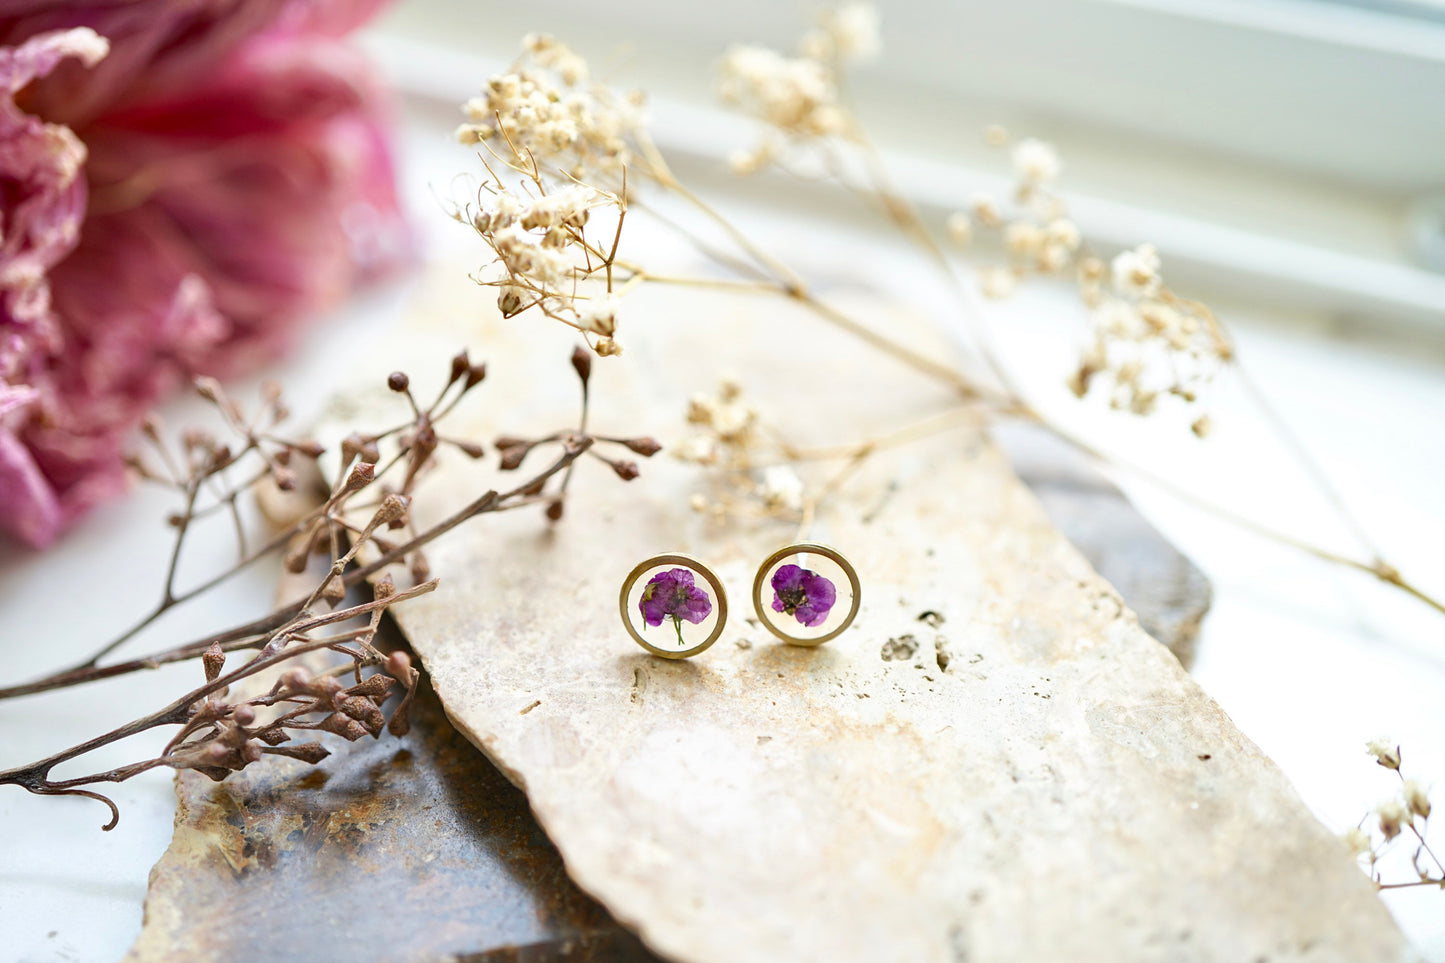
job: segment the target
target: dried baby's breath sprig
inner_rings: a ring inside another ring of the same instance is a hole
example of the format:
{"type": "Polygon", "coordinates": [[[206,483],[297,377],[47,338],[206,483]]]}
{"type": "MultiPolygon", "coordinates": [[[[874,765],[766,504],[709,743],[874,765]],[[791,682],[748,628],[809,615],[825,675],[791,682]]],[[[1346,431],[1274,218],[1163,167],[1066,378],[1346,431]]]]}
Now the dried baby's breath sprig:
{"type": "Polygon", "coordinates": [[[1445,865],[1431,848],[1427,840],[1433,807],[1426,788],[1417,780],[1406,778],[1402,770],[1402,756],[1399,746],[1389,739],[1379,738],[1367,743],[1366,750],[1381,767],[1393,771],[1400,780],[1399,791],[1381,802],[1343,835],[1345,841],[1380,890],[1389,890],[1428,886],[1445,889],[1445,865]],[[1384,855],[1401,841],[1411,847],[1411,866],[1416,879],[1384,881],[1380,865],[1384,855]]]}
{"type": "MultiPolygon", "coordinates": [[[[1110,406],[1139,415],[1152,414],[1160,397],[1173,397],[1190,406],[1196,406],[1234,352],[1213,314],[1204,305],[1178,297],[1165,285],[1160,274],[1160,260],[1152,245],[1144,244],[1116,255],[1105,280],[1103,267],[1094,257],[1085,257],[1077,270],[1081,291],[1091,313],[1091,340],[1068,386],[1081,399],[1088,394],[1092,385],[1104,376],[1109,380],[1110,406]]],[[[1205,414],[1197,413],[1190,425],[1197,436],[1207,435],[1209,422],[1205,414]]]]}
{"type": "Polygon", "coordinates": [[[721,100],[764,123],[767,134],[756,146],[731,156],[730,163],[736,173],[752,173],[772,163],[787,163],[792,152],[813,148],[831,138],[857,139],[861,133],[850,112],[842,104],[843,64],[875,58],[881,47],[877,12],[869,3],[851,3],[821,11],[817,27],[803,35],[792,58],[759,45],[736,45],[727,52],[721,63],[718,89],[721,100]]]}
{"type": "Polygon", "coordinates": [[[644,125],[641,93],[618,94],[605,85],[590,82],[588,64],[570,48],[547,34],[528,34],[523,40],[523,55],[507,71],[489,78],[481,92],[462,107],[468,119],[455,133],[462,144],[482,144],[517,162],[527,158],[542,168],[561,170],[577,182],[620,177],[633,157],[632,135],[644,125]]]}
{"type": "MultiPolygon", "coordinates": [[[[1419,589],[1387,561],[1344,502],[1332,482],[1240,365],[1231,340],[1207,307],[1173,294],[1157,277],[1158,267],[1148,247],[1125,254],[1107,279],[1101,261],[1089,255],[1053,184],[1063,168],[1056,151],[1043,141],[1027,140],[1013,146],[1012,159],[1018,181],[1014,195],[1028,216],[1009,218],[994,198],[975,197],[971,212],[950,218],[950,233],[966,241],[978,226],[1008,231],[1009,266],[991,269],[982,277],[984,293],[1003,296],[1027,273],[1059,273],[1074,263],[1087,299],[1120,301],[1104,311],[1094,342],[1071,379],[1076,392],[1083,393],[1100,374],[1112,375],[1111,402],[1128,411],[1147,414],[1163,395],[1193,406],[1216,371],[1227,364],[1285,447],[1356,536],[1367,557],[1347,556],[1259,523],[1214,502],[1148,468],[1107,453],[1031,405],[995,347],[975,288],[959,282],[951,261],[913,205],[894,187],[880,156],[849,109],[846,118],[834,118],[833,107],[845,108],[841,93],[846,86],[841,58],[828,75],[835,97],[827,101],[827,125],[794,124],[785,110],[751,112],[771,124],[784,143],[798,144],[823,161],[824,172],[868,203],[921,247],[957,295],[972,333],[972,342],[997,388],[857,323],[811,296],[796,274],[751,243],[721,215],[698,203],[769,277],[777,280],[776,290],[803,303],[820,316],[927,375],[956,388],[968,404],[986,398],[995,413],[1021,417],[1040,425],[1092,457],[1149,479],[1185,501],[1258,534],[1330,562],[1363,571],[1445,614],[1445,602],[1419,589]],[[1143,347],[1151,358],[1127,357],[1143,347]]],[[[770,147],[750,169],[765,163],[791,170],[786,158],[770,147]]],[[[1213,429],[1208,413],[1196,413],[1189,426],[1201,438],[1213,429]]],[[[1010,142],[1002,128],[989,130],[987,140],[1000,147],[1010,142]]],[[[749,55],[744,66],[783,62],[786,58],[749,55]]],[[[739,101],[735,92],[724,89],[725,100],[739,101]]]]}
{"type": "Polygon", "coordinates": [[[963,247],[979,232],[997,232],[1008,261],[979,268],[979,288],[987,298],[1007,298],[1019,284],[1034,276],[1073,276],[1090,319],[1088,342],[1066,384],[1081,399],[1099,385],[1111,408],[1143,416],[1154,413],[1163,398],[1192,409],[1191,431],[1204,438],[1212,424],[1203,408],[1205,396],[1218,373],[1233,359],[1233,346],[1216,317],[1205,305],[1180,297],[1164,283],[1158,251],[1148,243],[1120,252],[1108,263],[1086,250],[1081,232],[1068,215],[1066,203],[1055,187],[1064,166],[1054,145],[1031,137],[1012,144],[1004,129],[995,127],[989,140],[995,147],[1009,147],[1015,181],[1008,206],[987,195],[974,195],[969,211],[952,214],[948,223],[951,240],[963,247]]]}
{"type": "Polygon", "coordinates": [[[456,131],[462,144],[478,145],[483,172],[473,201],[455,206],[453,217],[471,226],[488,246],[493,259],[473,280],[497,290],[497,303],[504,318],[533,311],[578,330],[597,354],[608,357],[622,352],[616,337],[620,311],[618,251],[628,207],[627,172],[637,149],[632,145],[643,126],[640,95],[618,95],[604,85],[589,83],[586,61],[552,37],[532,34],[523,39],[524,55],[507,71],[489,79],[480,94],[462,107],[469,120],[456,131]]]}
{"type": "MultiPolygon", "coordinates": [[[[1323,559],[1364,571],[1445,613],[1445,602],[1424,593],[1384,559],[1324,474],[1237,363],[1231,341],[1208,309],[1151,283],[1149,252],[1136,250],[1119,262],[1119,288],[1104,262],[1089,254],[1055,187],[1062,165],[1056,150],[1040,140],[1012,144],[1011,158],[1018,178],[1015,198],[1030,214],[1009,236],[1010,264],[992,267],[984,279],[986,290],[1003,296],[1028,274],[1077,274],[1088,299],[1096,289],[1103,323],[1072,380],[1077,391],[1107,379],[1115,406],[1134,412],[1151,412],[1161,398],[1198,406],[1203,388],[1225,362],[1258,402],[1263,415],[1365,547],[1368,559],[1346,556],[1259,523],[1197,494],[1158,472],[1107,453],[1033,407],[997,351],[975,288],[960,281],[950,260],[912,204],[893,186],[884,163],[850,109],[839,119],[831,111],[845,108],[846,60],[872,45],[852,40],[836,43],[833,52],[814,32],[800,46],[800,58],[825,65],[830,91],[802,82],[783,56],[744,55],[725,70],[731,100],[752,104],[754,115],[772,125],[776,140],[821,158],[824,169],[919,244],[957,294],[988,376],[978,377],[869,325],[817,297],[804,279],[676,178],[639,123],[621,135],[631,146],[631,159],[609,169],[629,172],[685,201],[724,232],[742,258],[701,245],[725,269],[742,271],[746,278],[661,276],[621,257],[618,246],[628,194],[617,182],[592,181],[622,201],[608,246],[580,245],[582,263],[571,265],[577,294],[539,285],[552,314],[582,333],[599,356],[619,353],[617,340],[591,328],[617,324],[616,302],[602,301],[596,315],[584,314],[595,289],[619,299],[643,283],[663,283],[781,295],[870,346],[955,390],[963,404],[1036,422],[1090,456],[1145,477],[1188,502],[1258,534],[1323,559]],[[1106,296],[1123,305],[1102,309],[1106,296]]],[[[501,170],[531,186],[527,198],[549,195],[555,185],[581,183],[564,168],[542,168],[526,131],[511,135],[503,122],[482,142],[501,170]]],[[[979,228],[1005,230],[1015,221],[997,200],[980,196],[968,213],[950,219],[951,234],[965,239],[979,228]]],[[[1195,413],[1189,427],[1202,438],[1213,428],[1208,413],[1195,413]]],[[[505,313],[538,305],[503,293],[499,300],[505,313]]],[[[788,159],[769,147],[761,161],[789,169],[788,159]]],[[[516,126],[545,121],[543,114],[515,111],[516,126]]],[[[990,144],[1009,146],[1009,137],[1000,127],[987,133],[990,144]]],[[[859,29],[873,18],[851,13],[845,20],[859,29]]],[[[469,211],[457,215],[476,228],[469,211]]],[[[596,95],[612,104],[616,94],[596,95]]]]}
{"type": "Polygon", "coordinates": [[[768,518],[797,524],[799,541],[808,533],[820,505],[829,497],[874,453],[949,430],[979,424],[979,416],[969,409],[952,409],[887,434],[853,443],[827,447],[803,447],[788,442],[779,428],[767,422],[736,376],[724,376],[715,393],[698,392],[689,399],[685,415],[689,430],[674,450],[675,457],[709,470],[711,484],[708,494],[694,493],[689,502],[693,510],[716,519],[741,518],[768,518]],[[838,467],[817,484],[807,484],[799,471],[806,463],[840,463],[838,467]]]}

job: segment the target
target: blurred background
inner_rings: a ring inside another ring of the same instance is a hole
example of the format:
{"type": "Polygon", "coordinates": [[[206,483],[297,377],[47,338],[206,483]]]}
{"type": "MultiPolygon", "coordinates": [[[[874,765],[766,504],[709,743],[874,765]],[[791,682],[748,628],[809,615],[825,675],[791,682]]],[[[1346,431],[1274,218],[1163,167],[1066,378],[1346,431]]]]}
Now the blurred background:
{"type": "MultiPolygon", "coordinates": [[[[877,144],[911,163],[903,182],[921,204],[960,208],[971,191],[1006,172],[980,136],[987,123],[1055,142],[1066,161],[1064,184],[1086,237],[1124,247],[1146,237],[1165,252],[1175,280],[1288,311],[1316,311],[1337,332],[1391,333],[1445,343],[1445,47],[1445,5],[1432,0],[1022,0],[1007,3],[882,0],[882,56],[858,68],[851,93],[877,144]]],[[[525,31],[549,31],[582,51],[602,79],[650,92],[664,148],[718,161],[745,139],[745,127],[716,106],[714,64],[727,44],[755,42],[789,51],[821,4],[744,0],[718,5],[641,0],[613,6],[568,0],[512,5],[454,0],[414,0],[395,4],[371,30],[371,47],[405,92],[455,104],[475,86],[476,65],[508,63],[525,31]]]]}

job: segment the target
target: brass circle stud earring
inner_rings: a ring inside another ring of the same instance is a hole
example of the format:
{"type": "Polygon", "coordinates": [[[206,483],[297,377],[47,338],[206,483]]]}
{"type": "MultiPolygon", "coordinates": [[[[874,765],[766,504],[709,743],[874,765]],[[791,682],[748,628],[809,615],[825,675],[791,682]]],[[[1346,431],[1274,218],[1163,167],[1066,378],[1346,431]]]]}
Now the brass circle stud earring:
{"type": "Polygon", "coordinates": [[[856,619],[861,603],[860,583],[855,569],[843,554],[827,545],[805,542],[792,544],[773,552],[759,567],[753,583],[753,604],[759,620],[777,637],[792,645],[813,647],[839,636],[856,619]],[[845,584],[851,597],[844,606],[839,587],[845,584]]]}
{"type": "Polygon", "coordinates": [[[687,554],[672,553],[653,556],[638,564],[624,580],[619,597],[619,610],[623,622],[634,641],[653,655],[672,660],[685,659],[701,653],[714,644],[723,632],[728,612],[726,593],[717,575],[701,561],[687,554]]]}

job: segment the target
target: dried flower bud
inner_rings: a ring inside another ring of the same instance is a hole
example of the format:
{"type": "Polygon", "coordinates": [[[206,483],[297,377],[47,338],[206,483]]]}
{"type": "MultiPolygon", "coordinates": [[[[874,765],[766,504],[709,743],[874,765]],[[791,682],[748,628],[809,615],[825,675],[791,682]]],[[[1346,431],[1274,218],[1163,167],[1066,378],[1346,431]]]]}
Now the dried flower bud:
{"type": "Polygon", "coordinates": [[[345,484],[345,490],[349,492],[359,490],[367,486],[375,479],[375,462],[363,460],[352,467],[351,471],[345,484]]]}
{"type": "Polygon", "coordinates": [[[407,496],[397,493],[391,493],[386,495],[372,520],[372,526],[376,527],[385,524],[390,525],[394,522],[400,522],[404,520],[409,509],[409,500],[407,496]]]}
{"type": "Polygon", "coordinates": [[[219,382],[214,378],[202,376],[195,379],[194,385],[198,395],[209,402],[218,403],[223,395],[219,382]]]}
{"type": "Polygon", "coordinates": [[[469,457],[475,459],[481,458],[485,453],[483,446],[477,443],[463,440],[455,440],[451,443],[469,457]]]}
{"type": "Polygon", "coordinates": [[[207,682],[213,682],[221,675],[226,659],[226,655],[218,642],[213,642],[202,656],[203,669],[207,682]]]}
{"type": "Polygon", "coordinates": [[[464,349],[452,358],[448,383],[452,383],[466,376],[470,368],[470,364],[468,352],[464,349]]]}
{"type": "Polygon", "coordinates": [[[375,582],[373,590],[375,599],[386,599],[396,594],[396,586],[392,576],[389,572],[380,579],[375,582]]]}
{"type": "Polygon", "coordinates": [[[661,451],[663,446],[650,436],[631,439],[627,439],[622,442],[629,450],[644,457],[650,457],[661,451]]]}
{"type": "Polygon", "coordinates": [[[314,680],[311,686],[312,692],[322,698],[334,704],[336,698],[344,692],[345,687],[339,680],[331,676],[324,676],[314,680]]]}
{"type": "Polygon", "coordinates": [[[404,651],[398,650],[388,654],[383,663],[383,668],[387,673],[409,686],[413,670],[411,655],[404,651]]]}
{"type": "Polygon", "coordinates": [[[1367,744],[1367,752],[1374,756],[1379,765],[1388,769],[1396,770],[1400,768],[1401,760],[1398,746],[1386,737],[1378,737],[1367,744]]]}
{"type": "Polygon", "coordinates": [[[1203,415],[1196,419],[1191,425],[1191,431],[1199,438],[1205,438],[1212,431],[1212,421],[1208,415],[1203,415]]]}
{"type": "Polygon", "coordinates": [[[591,367],[591,355],[579,346],[574,349],[571,358],[571,364],[585,388],[590,377],[591,367]]]}
{"type": "Polygon", "coordinates": [[[1408,822],[1408,818],[1405,806],[1399,799],[1390,799],[1376,807],[1376,814],[1378,818],[1381,831],[1387,842],[1400,834],[1403,825],[1408,822]]]}
{"type": "Polygon", "coordinates": [[[272,470],[272,478],[274,483],[279,490],[288,492],[295,490],[297,481],[295,472],[285,467],[278,467],[272,470]]]}
{"type": "Polygon", "coordinates": [[[285,756],[297,759],[310,764],[318,764],[330,755],[329,751],[318,743],[312,742],[293,746],[267,747],[262,750],[264,753],[285,756]]]}
{"type": "Polygon", "coordinates": [[[486,366],[484,362],[470,367],[466,377],[465,388],[470,389],[484,380],[486,376],[486,366]]]}
{"type": "Polygon", "coordinates": [[[629,481],[635,479],[640,473],[639,468],[636,462],[623,460],[619,460],[615,461],[609,461],[609,463],[617,475],[625,481],[629,481]]]}
{"type": "Polygon", "coordinates": [[[288,443],[289,448],[308,458],[313,459],[321,457],[326,451],[325,447],[318,442],[311,440],[303,440],[288,443]]]}
{"type": "Polygon", "coordinates": [[[1403,788],[1403,797],[1407,807],[1412,814],[1428,819],[1431,814],[1432,809],[1430,801],[1424,788],[1417,780],[1405,780],[1403,788]]]}
{"type": "Polygon", "coordinates": [[[426,581],[430,577],[431,571],[428,560],[422,551],[418,550],[412,553],[409,562],[409,570],[414,584],[419,584],[426,581]]]}
{"type": "Polygon", "coordinates": [[[232,719],[237,725],[244,726],[248,726],[255,722],[256,718],[256,711],[250,704],[241,704],[234,707],[231,715],[232,719]]]}
{"type": "Polygon", "coordinates": [[[333,575],[328,575],[328,579],[321,591],[320,598],[329,604],[333,608],[345,598],[346,588],[344,581],[340,578],[333,575]]]}
{"type": "Polygon", "coordinates": [[[284,671],[278,678],[284,692],[297,693],[305,691],[309,688],[312,677],[308,670],[300,666],[293,666],[284,671]]]}
{"type": "Polygon", "coordinates": [[[358,721],[371,736],[378,736],[385,725],[386,720],[383,714],[371,700],[365,697],[349,696],[339,700],[338,708],[348,716],[358,721]]]}
{"type": "Polygon", "coordinates": [[[531,448],[530,444],[523,443],[502,448],[499,469],[503,471],[511,471],[520,467],[531,448]]]}
{"type": "Polygon", "coordinates": [[[408,695],[401,705],[397,707],[387,725],[387,730],[393,737],[402,737],[410,732],[409,711],[410,692],[408,695]]]}
{"type": "Polygon", "coordinates": [[[326,717],[317,724],[317,728],[331,732],[353,742],[370,735],[365,726],[344,714],[334,713],[326,717]]]}
{"type": "Polygon", "coordinates": [[[299,574],[305,570],[310,553],[311,545],[309,539],[297,539],[291,546],[283,558],[283,566],[288,573],[299,574]]]}
{"type": "Polygon", "coordinates": [[[545,513],[546,517],[551,521],[555,522],[560,521],[564,514],[564,503],[562,499],[558,498],[551,501],[547,506],[545,513]]]}
{"type": "Polygon", "coordinates": [[[397,680],[386,674],[378,673],[368,677],[360,683],[349,688],[346,693],[353,696],[363,696],[378,704],[384,701],[393,687],[397,684],[397,680]]]}
{"type": "Polygon", "coordinates": [[[396,371],[388,375],[387,384],[391,391],[400,393],[408,391],[409,386],[409,378],[404,372],[396,371]]]}
{"type": "Polygon", "coordinates": [[[255,738],[273,746],[288,742],[290,737],[279,724],[274,723],[262,729],[256,730],[251,733],[255,738]]]}
{"type": "Polygon", "coordinates": [[[602,357],[617,356],[622,355],[622,348],[612,337],[599,337],[595,344],[595,351],[597,355],[602,357]]]}
{"type": "Polygon", "coordinates": [[[1353,827],[1342,833],[1342,838],[1352,853],[1357,856],[1368,854],[1372,851],[1372,844],[1370,834],[1361,828],[1353,827]]]}

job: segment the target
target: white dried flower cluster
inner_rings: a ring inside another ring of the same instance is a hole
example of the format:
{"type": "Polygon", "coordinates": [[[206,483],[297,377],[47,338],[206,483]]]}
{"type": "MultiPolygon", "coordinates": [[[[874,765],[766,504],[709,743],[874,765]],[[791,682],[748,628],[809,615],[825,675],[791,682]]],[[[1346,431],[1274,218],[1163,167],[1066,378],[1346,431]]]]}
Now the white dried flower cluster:
{"type": "MultiPolygon", "coordinates": [[[[980,273],[980,289],[985,296],[998,299],[1010,295],[1019,282],[1034,274],[1058,275],[1072,264],[1084,242],[1076,224],[1067,217],[1064,203],[1049,187],[1063,169],[1054,145],[1029,137],[1012,146],[1011,156],[1015,179],[1012,205],[1007,209],[994,195],[978,191],[970,197],[967,210],[953,213],[946,222],[950,241],[959,246],[967,246],[979,231],[997,231],[1007,257],[1007,265],[985,267],[980,273]]],[[[1007,131],[994,124],[985,131],[985,142],[1000,149],[1011,143],[1007,131]]]]}
{"type": "Polygon", "coordinates": [[[757,491],[767,509],[778,511],[791,512],[800,511],[803,507],[805,488],[804,483],[793,468],[787,465],[775,465],[763,469],[761,481],[758,486],[757,491]]]}
{"type": "MultiPolygon", "coordinates": [[[[1111,407],[1144,416],[1153,413],[1162,397],[1172,397],[1188,405],[1197,406],[1220,368],[1232,355],[1231,346],[1211,313],[1204,306],[1174,296],[1163,283],[1160,258],[1152,245],[1144,244],[1116,255],[1107,269],[1099,259],[1087,256],[1079,263],[1078,278],[1081,295],[1090,312],[1091,340],[1069,382],[1070,389],[1082,399],[1101,375],[1109,382],[1111,407]]],[[[1212,429],[1208,414],[1196,414],[1190,425],[1194,433],[1202,438],[1212,429]]]]}
{"type": "Polygon", "coordinates": [[[729,160],[735,172],[745,174],[757,171],[783,153],[785,145],[824,146],[832,138],[854,138],[857,124],[839,99],[839,73],[848,62],[874,58],[880,49],[877,9],[867,3],[850,3],[822,12],[817,27],[803,35],[796,56],[790,57],[764,46],[736,45],[725,54],[720,66],[719,95],[724,102],[767,124],[772,134],[752,148],[735,153],[729,160]]]}
{"type": "Polygon", "coordinates": [[[1367,753],[1374,757],[1377,763],[1382,767],[1393,770],[1399,770],[1401,763],[1399,748],[1392,739],[1385,736],[1380,736],[1367,743],[1366,748],[1367,753]]]}
{"type": "Polygon", "coordinates": [[[1403,825],[1407,822],[1408,812],[1404,804],[1397,798],[1392,798],[1384,801],[1376,807],[1375,814],[1378,821],[1380,830],[1386,841],[1392,840],[1401,833],[1403,825]]]}
{"type": "Polygon", "coordinates": [[[1010,154],[1015,174],[1021,182],[1034,185],[1050,183],[1057,179],[1062,169],[1062,163],[1055,147],[1051,143],[1035,138],[1025,138],[1015,145],[1010,154]]]}
{"type": "Polygon", "coordinates": [[[1428,819],[1433,809],[1426,790],[1418,781],[1411,779],[1404,781],[1402,788],[1402,799],[1411,815],[1428,819]]]}
{"type": "MultiPolygon", "coordinates": [[[[533,309],[593,337],[592,346],[602,356],[621,353],[614,338],[619,318],[619,299],[605,288],[605,266],[610,255],[589,242],[586,230],[595,210],[605,210],[615,218],[621,216],[622,204],[618,197],[580,184],[567,184],[550,193],[523,196],[498,179],[484,182],[476,208],[462,214],[492,251],[495,274],[477,278],[478,282],[498,289],[498,307],[505,318],[533,309]]],[[[532,187],[540,193],[547,185],[540,177],[533,180],[532,187]]]]}
{"type": "Polygon", "coordinates": [[[687,422],[698,429],[673,449],[676,456],[683,460],[705,465],[734,464],[737,457],[753,445],[757,414],[755,407],[744,398],[740,382],[729,375],[723,379],[716,394],[696,393],[690,398],[687,411],[687,422]]]}
{"type": "Polygon", "coordinates": [[[1122,296],[1137,298],[1148,298],[1157,293],[1163,282],[1160,275],[1161,261],[1153,245],[1145,243],[1132,250],[1126,250],[1115,256],[1111,263],[1112,284],[1116,292],[1122,296]]]}
{"type": "Polygon", "coordinates": [[[1411,863],[1417,879],[1392,885],[1421,885],[1445,887],[1445,866],[1427,842],[1432,804],[1425,786],[1415,779],[1405,778],[1401,770],[1400,747],[1392,740],[1382,737],[1367,742],[1366,751],[1380,766],[1397,774],[1401,781],[1399,792],[1378,804],[1356,827],[1343,833],[1344,840],[1355,855],[1368,858],[1368,871],[1377,884],[1383,884],[1376,869],[1390,843],[1398,839],[1410,841],[1414,846],[1411,863]]]}
{"type": "Polygon", "coordinates": [[[724,101],[763,121],[782,132],[797,138],[826,137],[843,133],[849,129],[849,117],[837,101],[837,90],[832,71],[824,62],[806,57],[790,58],[768,48],[752,45],[738,45],[728,51],[721,64],[722,79],[718,91],[724,101]]]}
{"type": "MultiPolygon", "coordinates": [[[[1007,207],[989,193],[975,193],[966,210],[952,214],[946,224],[951,242],[967,246],[981,230],[996,231],[1006,255],[1005,265],[986,265],[978,271],[980,293],[994,299],[1008,297],[1021,282],[1033,275],[1062,275],[1072,267],[1090,318],[1090,339],[1077,367],[1067,382],[1071,390],[1082,399],[1097,382],[1107,382],[1110,407],[1140,415],[1153,414],[1162,398],[1171,397],[1188,405],[1196,405],[1219,369],[1231,356],[1231,347],[1215,317],[1204,306],[1175,296],[1164,283],[1159,254],[1149,243],[1121,252],[1107,265],[1085,252],[1084,238],[1053,186],[1064,166],[1054,145],[1033,137],[1013,143],[1007,131],[995,124],[985,131],[985,142],[996,148],[1009,147],[1015,181],[1010,203],[1007,207]]],[[[1212,429],[1208,414],[1195,413],[1190,429],[1201,438],[1212,429]]]]}
{"type": "Polygon", "coordinates": [[[717,393],[695,393],[688,403],[687,421],[695,430],[671,449],[676,458],[718,470],[711,498],[697,493],[690,501],[693,510],[719,518],[733,516],[797,518],[805,505],[806,485],[775,445],[768,444],[759,422],[759,411],[743,392],[742,386],[734,376],[722,379],[717,393]]]}
{"type": "Polygon", "coordinates": [[[462,144],[484,144],[508,163],[558,168],[581,180],[615,181],[633,156],[628,141],[643,125],[640,94],[619,96],[603,85],[589,84],[587,63],[564,44],[547,35],[530,34],[523,40],[525,55],[510,71],[491,77],[480,94],[462,106],[467,119],[455,132],[462,144]]]}

